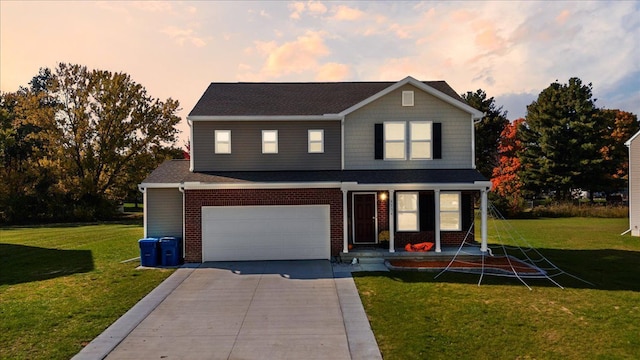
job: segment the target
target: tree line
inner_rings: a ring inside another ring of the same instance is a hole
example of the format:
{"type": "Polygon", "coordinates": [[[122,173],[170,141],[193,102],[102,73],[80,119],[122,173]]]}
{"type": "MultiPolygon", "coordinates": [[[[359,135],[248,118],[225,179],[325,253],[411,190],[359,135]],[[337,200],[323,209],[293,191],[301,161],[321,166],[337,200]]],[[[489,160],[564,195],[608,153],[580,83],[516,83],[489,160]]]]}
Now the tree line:
{"type": "Polygon", "coordinates": [[[507,112],[496,106],[493,98],[488,98],[484,91],[469,92],[461,95],[470,105],[485,113],[485,117],[476,125],[476,161],[478,170],[493,182],[492,200],[508,212],[517,212],[522,209],[525,199],[546,197],[559,201],[569,201],[575,198],[577,193],[587,192],[592,199],[595,192],[610,193],[626,189],[628,178],[628,150],[624,143],[640,129],[637,115],[622,110],[597,108],[592,93],[592,84],[583,84],[580,79],[573,77],[565,85],[556,81],[545,88],[527,108],[526,116],[511,122],[507,119],[507,112]]]}
{"type": "MultiPolygon", "coordinates": [[[[26,86],[14,92],[0,94],[0,223],[28,223],[46,221],[84,221],[113,217],[120,202],[138,195],[137,185],[165,159],[184,157],[184,151],[176,147],[179,102],[170,98],[163,101],[149,95],[144,87],[134,81],[125,73],[89,69],[82,65],[61,63],[53,70],[43,67],[26,86]]],[[[507,112],[481,89],[460,95],[472,106],[486,114],[475,126],[476,165],[479,171],[494,183],[492,197],[495,203],[515,212],[522,207],[525,198],[549,196],[562,201],[571,199],[576,190],[610,192],[626,188],[628,176],[628,152],[623,143],[640,129],[637,115],[624,111],[598,108],[592,96],[592,84],[583,84],[579,78],[571,78],[567,84],[555,82],[541,92],[536,100],[527,106],[527,116],[512,122],[507,119],[507,112]]]]}
{"type": "Polygon", "coordinates": [[[81,65],[61,63],[53,70],[44,67],[31,80],[28,87],[22,87],[16,92],[0,94],[0,223],[28,223],[44,221],[83,221],[109,218],[115,214],[118,203],[137,192],[137,185],[160,163],[168,158],[182,157],[182,150],[176,148],[179,102],[170,98],[162,101],[149,95],[144,87],[134,81],[125,73],[89,69],[81,65]]]}

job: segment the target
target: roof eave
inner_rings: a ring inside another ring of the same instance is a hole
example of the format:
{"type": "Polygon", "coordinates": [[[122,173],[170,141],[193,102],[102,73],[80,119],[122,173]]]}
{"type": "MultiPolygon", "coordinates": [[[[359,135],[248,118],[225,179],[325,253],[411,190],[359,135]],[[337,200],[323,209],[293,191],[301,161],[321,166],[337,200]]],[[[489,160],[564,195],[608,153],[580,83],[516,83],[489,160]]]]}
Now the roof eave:
{"type": "Polygon", "coordinates": [[[227,115],[217,115],[213,116],[207,115],[201,115],[187,116],[187,120],[194,121],[268,121],[321,121],[340,120],[344,117],[338,114],[325,114],[321,115],[227,115]]]}
{"type": "Polygon", "coordinates": [[[634,135],[629,139],[629,140],[624,143],[624,145],[629,146],[627,147],[631,146],[631,142],[635,140],[636,138],[640,137],[640,131],[639,131],[634,135]]]}

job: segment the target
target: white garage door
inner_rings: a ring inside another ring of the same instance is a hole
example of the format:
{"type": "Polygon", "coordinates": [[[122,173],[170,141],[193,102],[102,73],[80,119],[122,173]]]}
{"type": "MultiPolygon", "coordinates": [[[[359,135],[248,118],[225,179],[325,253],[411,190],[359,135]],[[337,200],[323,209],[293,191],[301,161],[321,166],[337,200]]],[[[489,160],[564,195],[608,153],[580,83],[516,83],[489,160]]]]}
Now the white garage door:
{"type": "Polygon", "coordinates": [[[330,259],[330,216],[329,205],[305,205],[303,206],[226,206],[202,207],[202,237],[203,257],[204,261],[268,260],[323,259],[330,259]]]}

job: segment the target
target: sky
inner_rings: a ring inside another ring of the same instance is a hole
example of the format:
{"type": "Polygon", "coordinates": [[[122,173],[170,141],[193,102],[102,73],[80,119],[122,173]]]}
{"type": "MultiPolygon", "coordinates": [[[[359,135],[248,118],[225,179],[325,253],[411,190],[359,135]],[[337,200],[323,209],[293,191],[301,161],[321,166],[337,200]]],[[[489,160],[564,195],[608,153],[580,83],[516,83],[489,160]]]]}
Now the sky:
{"type": "Polygon", "coordinates": [[[21,1],[1,0],[0,5],[0,92],[11,92],[28,83],[42,67],[54,68],[61,62],[85,65],[89,68],[129,73],[134,81],[146,87],[149,95],[164,100],[170,97],[181,103],[180,147],[189,137],[186,117],[209,84],[217,82],[399,81],[408,76],[424,81],[446,80],[459,94],[483,89],[512,120],[526,115],[526,106],[536,99],[540,92],[554,82],[567,83],[572,76],[592,85],[597,107],[626,110],[640,115],[640,1],[446,1],[348,1],[116,1],[102,2],[80,1],[21,1]]]}

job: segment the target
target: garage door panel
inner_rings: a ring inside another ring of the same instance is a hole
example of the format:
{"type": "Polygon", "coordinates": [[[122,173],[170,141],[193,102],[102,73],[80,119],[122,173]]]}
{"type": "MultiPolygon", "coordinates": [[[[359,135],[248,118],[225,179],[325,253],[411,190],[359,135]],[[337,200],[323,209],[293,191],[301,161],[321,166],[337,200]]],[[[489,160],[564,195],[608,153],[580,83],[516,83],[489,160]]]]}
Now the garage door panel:
{"type": "Polygon", "coordinates": [[[330,232],[329,205],[306,205],[302,206],[246,206],[202,207],[202,221],[203,257],[205,261],[248,260],[322,259],[328,259],[330,255],[330,232]]]}

